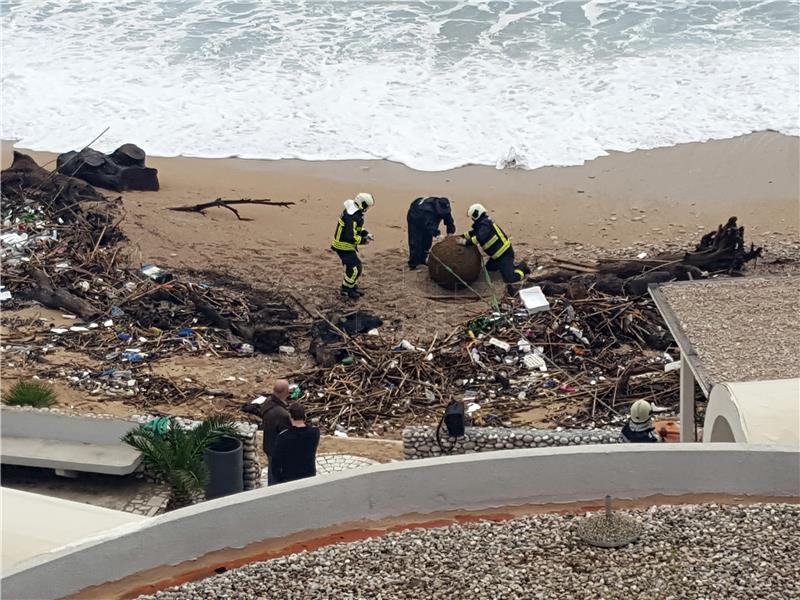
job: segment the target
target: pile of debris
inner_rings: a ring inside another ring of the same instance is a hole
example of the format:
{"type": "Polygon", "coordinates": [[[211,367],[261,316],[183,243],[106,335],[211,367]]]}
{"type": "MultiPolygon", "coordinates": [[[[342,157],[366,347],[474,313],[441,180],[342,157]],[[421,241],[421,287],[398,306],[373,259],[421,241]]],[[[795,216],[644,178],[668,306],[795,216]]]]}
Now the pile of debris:
{"type": "MultiPolygon", "coordinates": [[[[2,299],[4,308],[30,301],[67,312],[74,324],[49,330],[52,345],[82,352],[125,372],[179,351],[232,356],[262,352],[271,353],[291,344],[294,331],[308,326],[298,322],[298,313],[280,296],[237,283],[210,272],[170,273],[153,265],[132,267],[120,244],[124,237],[119,227],[122,215],[120,198],[108,199],[83,181],[39,167],[29,156],[15,152],[13,164],[0,175],[2,190],[2,227],[0,249],[3,264],[2,299]]],[[[183,396],[178,386],[165,380],[153,386],[138,388],[138,396],[156,396],[158,390],[169,389],[173,396],[183,396]]],[[[130,392],[134,386],[126,383],[138,377],[114,376],[109,379],[124,381],[130,392]]],[[[84,377],[69,373],[70,378],[97,380],[100,372],[84,377]]]]}
{"type": "Polygon", "coordinates": [[[676,405],[678,394],[677,350],[652,300],[614,297],[592,290],[581,300],[554,299],[549,310],[530,314],[515,301],[453,330],[449,335],[416,346],[405,340],[389,344],[379,336],[348,337],[346,358],[333,367],[320,367],[292,375],[305,393],[303,400],[311,413],[325,430],[360,433],[397,429],[438,419],[449,400],[463,400],[474,424],[509,425],[514,415],[542,405],[564,404],[564,420],[555,420],[554,425],[593,427],[619,421],[633,401],[643,398],[667,409],[676,405]]]}
{"type": "Polygon", "coordinates": [[[745,264],[762,256],[763,249],[752,244],[748,249],[744,239],[745,228],[737,224],[735,215],[715,230],[704,235],[693,252],[665,253],[649,258],[644,252],[635,258],[613,259],[602,259],[592,262],[579,262],[568,260],[555,260],[548,269],[539,273],[531,279],[539,284],[547,295],[567,295],[572,298],[585,297],[587,289],[594,288],[608,294],[640,296],[646,295],[648,285],[670,281],[700,279],[721,274],[736,276],[741,274],[745,264]]]}

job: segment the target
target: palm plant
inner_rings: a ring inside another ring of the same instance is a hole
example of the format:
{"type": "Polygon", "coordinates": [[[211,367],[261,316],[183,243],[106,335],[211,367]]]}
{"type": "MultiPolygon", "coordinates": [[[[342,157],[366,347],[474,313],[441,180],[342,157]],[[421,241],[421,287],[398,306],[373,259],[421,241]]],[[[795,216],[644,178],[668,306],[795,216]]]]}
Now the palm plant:
{"type": "Polygon", "coordinates": [[[170,418],[166,430],[161,432],[154,428],[143,425],[126,433],[121,440],[142,452],[144,465],[156,478],[167,486],[169,491],[169,498],[166,509],[170,510],[190,505],[194,496],[203,490],[208,478],[208,471],[203,459],[203,453],[213,443],[223,438],[230,437],[237,438],[238,434],[233,421],[227,416],[214,416],[203,421],[196,428],[189,430],[180,426],[174,416],[170,418]]]}

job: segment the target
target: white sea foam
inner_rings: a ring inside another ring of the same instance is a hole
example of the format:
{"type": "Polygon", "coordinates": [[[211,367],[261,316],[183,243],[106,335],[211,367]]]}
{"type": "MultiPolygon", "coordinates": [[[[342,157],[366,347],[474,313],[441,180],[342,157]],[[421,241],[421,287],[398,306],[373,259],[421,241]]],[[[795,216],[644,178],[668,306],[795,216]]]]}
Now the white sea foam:
{"type": "Polygon", "coordinates": [[[61,151],[82,146],[108,125],[111,129],[96,146],[108,150],[123,142],[135,142],[154,155],[237,156],[257,158],[347,159],[386,158],[423,170],[440,170],[467,164],[500,164],[513,147],[518,162],[528,167],[577,164],[612,150],[628,151],[731,136],[766,129],[799,135],[798,1],[740,3],[712,1],[676,4],[607,0],[580,2],[499,2],[478,5],[467,3],[292,1],[270,2],[119,0],[114,3],[24,0],[3,2],[2,136],[34,149],[61,151]]]}

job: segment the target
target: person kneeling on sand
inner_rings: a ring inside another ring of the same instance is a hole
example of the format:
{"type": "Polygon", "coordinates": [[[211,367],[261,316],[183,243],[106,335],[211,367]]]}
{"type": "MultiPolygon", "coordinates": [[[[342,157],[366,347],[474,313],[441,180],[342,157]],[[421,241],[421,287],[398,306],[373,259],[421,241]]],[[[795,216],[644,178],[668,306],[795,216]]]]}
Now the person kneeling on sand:
{"type": "Polygon", "coordinates": [[[619,440],[622,443],[651,443],[662,442],[661,438],[653,426],[651,413],[652,409],[650,403],[645,400],[637,400],[631,407],[629,420],[624,426],[621,432],[619,440]]]}
{"type": "Polygon", "coordinates": [[[472,229],[464,234],[464,237],[458,240],[461,245],[476,245],[483,249],[489,259],[486,264],[486,270],[491,271],[499,271],[508,287],[507,291],[511,294],[515,291],[512,286],[523,281],[530,271],[525,261],[515,264],[514,250],[509,239],[505,233],[488,215],[485,208],[480,204],[474,204],[468,208],[468,215],[473,221],[472,229]]]}
{"type": "Polygon", "coordinates": [[[310,427],[305,424],[306,415],[303,406],[297,403],[289,405],[289,412],[291,419],[291,427],[279,434],[271,463],[274,464],[274,483],[280,483],[316,476],[316,453],[320,439],[320,430],[316,427],[310,427]]]}
{"type": "Polygon", "coordinates": [[[364,228],[364,213],[374,205],[374,197],[368,193],[362,192],[357,194],[354,200],[349,199],[344,202],[344,209],[338,221],[331,247],[338,255],[345,269],[341,290],[342,295],[352,299],[358,299],[363,293],[358,287],[357,282],[362,273],[362,264],[358,256],[358,247],[369,242],[373,238],[364,228]]]}

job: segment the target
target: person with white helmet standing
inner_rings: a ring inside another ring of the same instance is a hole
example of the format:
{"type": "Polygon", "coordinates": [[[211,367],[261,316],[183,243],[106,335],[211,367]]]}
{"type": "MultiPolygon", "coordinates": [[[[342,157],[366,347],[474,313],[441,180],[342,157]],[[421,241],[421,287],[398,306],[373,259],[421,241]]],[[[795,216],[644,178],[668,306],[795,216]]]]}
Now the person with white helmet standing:
{"type": "Polygon", "coordinates": [[[645,400],[641,399],[635,402],[631,407],[629,420],[622,429],[619,440],[622,443],[655,443],[663,441],[652,424],[652,409],[650,403],[645,400]]]}
{"type": "Polygon", "coordinates": [[[374,205],[374,198],[370,193],[361,192],[353,199],[349,199],[344,202],[344,209],[338,221],[331,247],[338,255],[345,269],[341,290],[342,295],[349,298],[356,299],[363,295],[357,284],[358,280],[362,273],[362,264],[358,255],[358,247],[369,242],[372,238],[368,231],[364,229],[364,213],[374,205]]]}
{"type": "Polygon", "coordinates": [[[488,215],[482,204],[474,204],[469,207],[467,214],[474,221],[471,230],[467,231],[459,241],[460,245],[476,245],[483,249],[489,259],[486,264],[487,271],[500,271],[504,282],[509,286],[509,293],[513,292],[511,285],[523,281],[530,271],[524,260],[516,265],[514,251],[509,238],[505,233],[488,215]]]}

